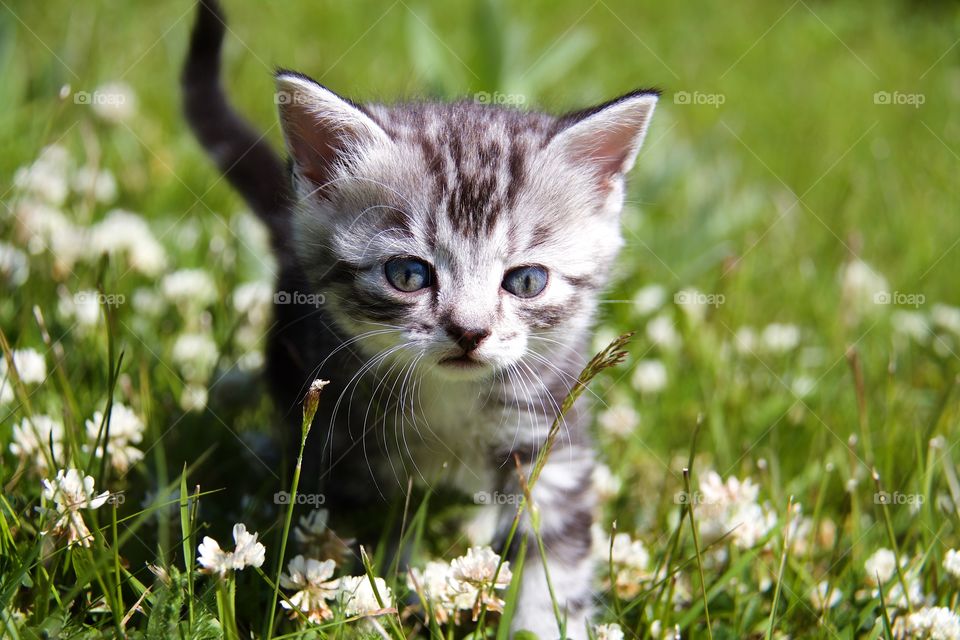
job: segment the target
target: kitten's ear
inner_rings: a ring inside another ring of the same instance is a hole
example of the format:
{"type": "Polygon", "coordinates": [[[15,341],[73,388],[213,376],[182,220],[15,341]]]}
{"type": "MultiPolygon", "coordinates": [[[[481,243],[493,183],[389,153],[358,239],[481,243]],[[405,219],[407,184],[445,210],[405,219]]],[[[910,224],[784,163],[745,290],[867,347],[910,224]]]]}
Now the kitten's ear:
{"type": "Polygon", "coordinates": [[[646,132],[659,96],[659,90],[639,90],[592,108],[566,115],[560,118],[560,130],[548,145],[548,149],[559,153],[576,166],[592,166],[597,176],[602,182],[601,187],[608,188],[631,169],[646,132]]]}
{"type": "Polygon", "coordinates": [[[368,147],[389,144],[390,138],[382,128],[358,106],[332,92],[306,76],[292,72],[281,71],[276,74],[277,92],[275,98],[278,105],[280,119],[289,153],[293,159],[295,172],[312,182],[319,190],[328,182],[336,164],[368,147]]]}

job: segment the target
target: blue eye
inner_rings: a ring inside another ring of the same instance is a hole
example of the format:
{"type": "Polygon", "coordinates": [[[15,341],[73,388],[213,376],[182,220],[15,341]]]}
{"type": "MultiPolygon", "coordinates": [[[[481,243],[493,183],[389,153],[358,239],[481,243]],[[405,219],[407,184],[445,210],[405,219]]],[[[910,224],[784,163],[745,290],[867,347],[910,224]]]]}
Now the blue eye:
{"type": "Polygon", "coordinates": [[[546,269],[540,266],[531,265],[518,267],[507,272],[502,283],[502,287],[509,292],[521,298],[530,298],[539,295],[547,285],[548,273],[546,269]]]}
{"type": "Polygon", "coordinates": [[[431,268],[429,264],[417,258],[407,257],[396,257],[387,261],[384,266],[385,276],[392,286],[400,291],[409,292],[417,291],[430,285],[431,268]]]}

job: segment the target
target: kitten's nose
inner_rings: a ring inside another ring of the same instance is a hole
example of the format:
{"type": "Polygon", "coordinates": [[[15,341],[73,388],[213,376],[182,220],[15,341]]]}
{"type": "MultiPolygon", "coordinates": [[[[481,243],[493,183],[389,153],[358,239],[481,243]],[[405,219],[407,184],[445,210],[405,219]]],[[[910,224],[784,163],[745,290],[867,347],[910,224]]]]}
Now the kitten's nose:
{"type": "Polygon", "coordinates": [[[457,325],[449,325],[446,329],[447,333],[465,353],[469,353],[475,350],[479,346],[482,341],[490,335],[490,331],[486,329],[465,329],[457,325]]]}

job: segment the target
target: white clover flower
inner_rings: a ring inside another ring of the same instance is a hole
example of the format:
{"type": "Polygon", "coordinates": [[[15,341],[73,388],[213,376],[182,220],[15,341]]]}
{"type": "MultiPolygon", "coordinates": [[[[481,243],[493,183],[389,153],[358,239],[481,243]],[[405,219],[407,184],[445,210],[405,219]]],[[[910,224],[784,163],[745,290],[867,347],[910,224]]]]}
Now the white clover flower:
{"type": "Polygon", "coordinates": [[[18,236],[32,256],[47,253],[54,259],[55,275],[67,275],[78,260],[86,255],[88,243],[86,230],[75,226],[61,211],[43,203],[30,200],[25,200],[18,203],[15,213],[18,236]]]}
{"type": "Polygon", "coordinates": [[[29,274],[29,263],[26,254],[12,245],[0,242],[0,284],[4,283],[13,287],[17,287],[23,284],[27,281],[29,274]]]}
{"type": "Polygon", "coordinates": [[[598,625],[594,629],[594,631],[596,640],[624,640],[624,633],[619,625],[615,623],[598,625]]]}
{"type": "Polygon", "coordinates": [[[301,516],[298,524],[294,530],[294,536],[299,545],[304,545],[308,544],[325,535],[328,529],[329,512],[325,509],[316,509],[305,516],[301,516]]]}
{"type": "Polygon", "coordinates": [[[930,324],[925,314],[919,311],[897,310],[891,314],[890,318],[891,326],[895,332],[911,339],[920,344],[925,344],[929,341],[932,332],[930,324]]]}
{"type": "Polygon", "coordinates": [[[238,313],[246,316],[253,325],[262,325],[267,322],[272,308],[274,289],[271,283],[263,281],[255,281],[238,285],[233,294],[233,305],[238,313]]]}
{"type": "Polygon", "coordinates": [[[139,315],[153,318],[159,316],[165,308],[166,301],[158,292],[153,289],[142,287],[134,290],[131,301],[134,309],[139,315]]]}
{"type": "MultiPolygon", "coordinates": [[[[20,350],[13,350],[12,355],[13,363],[21,381],[25,384],[38,384],[43,382],[47,376],[46,362],[42,354],[33,349],[24,349],[20,350]]],[[[6,358],[0,356],[0,377],[7,378],[8,371],[6,358]]]]}
{"type": "Polygon", "coordinates": [[[695,508],[700,532],[706,544],[729,534],[730,540],[738,547],[744,549],[751,548],[761,541],[776,525],[776,516],[768,506],[758,504],[759,487],[748,478],[742,481],[735,477],[729,477],[725,483],[715,471],[711,471],[704,475],[699,484],[700,500],[695,508]]]}
{"type": "Polygon", "coordinates": [[[281,601],[281,606],[287,610],[295,609],[305,615],[311,621],[317,623],[333,617],[332,611],[327,604],[327,600],[334,600],[337,596],[338,580],[331,580],[336,566],[333,560],[320,561],[297,554],[287,565],[287,572],[280,577],[280,584],[285,589],[297,591],[288,601],[281,601]]]}
{"type": "Polygon", "coordinates": [[[764,328],[761,335],[761,340],[764,347],[771,352],[776,353],[783,353],[794,350],[800,343],[800,331],[797,326],[789,324],[773,323],[764,328]]]}
{"type": "Polygon", "coordinates": [[[615,498],[619,493],[622,483],[619,477],[615,476],[609,467],[604,464],[597,464],[594,468],[592,475],[592,484],[600,500],[605,501],[615,498]]]}
{"type": "Polygon", "coordinates": [[[640,419],[639,415],[633,407],[628,402],[619,402],[612,405],[606,410],[601,413],[598,418],[599,425],[609,434],[617,436],[626,436],[630,434],[635,430],[639,423],[640,419]]]}
{"type": "Polygon", "coordinates": [[[440,625],[452,620],[455,624],[459,622],[459,611],[471,611],[473,621],[477,619],[481,606],[491,611],[502,611],[505,603],[495,592],[508,587],[512,577],[508,562],[504,562],[494,581],[494,576],[501,558],[488,547],[471,547],[466,554],[454,560],[449,564],[437,561],[429,562],[423,570],[412,569],[408,576],[408,586],[418,594],[428,605],[434,617],[440,625]]]}
{"type": "MultiPolygon", "coordinates": [[[[650,628],[650,634],[652,638],[656,639],[660,638],[663,630],[662,623],[658,618],[651,623],[650,628]]],[[[679,634],[676,635],[679,637],[679,634]]]]}
{"type": "Polygon", "coordinates": [[[691,322],[696,323],[700,322],[705,318],[710,297],[706,295],[694,288],[686,288],[677,292],[674,297],[675,302],[691,322]]]}
{"type": "MultiPolygon", "coordinates": [[[[422,571],[415,568],[411,569],[408,575],[407,582],[409,588],[414,591],[429,605],[429,609],[438,624],[446,624],[455,613],[455,600],[459,591],[463,590],[452,580],[450,565],[440,561],[429,561],[422,571]]],[[[467,607],[473,607],[472,601],[467,607]]]]}
{"type": "Polygon", "coordinates": [[[843,600],[843,593],[837,588],[831,588],[827,581],[820,581],[809,593],[809,598],[814,609],[819,610],[823,610],[833,608],[843,600]]]}
{"type": "Polygon", "coordinates": [[[802,514],[802,505],[799,503],[794,503],[785,535],[789,542],[792,553],[798,556],[805,556],[809,551],[810,534],[812,534],[814,522],[811,518],[807,517],[802,514]]]}
{"type": "Polygon", "coordinates": [[[74,321],[82,329],[89,329],[98,325],[101,319],[100,298],[99,292],[95,290],[83,290],[71,295],[64,287],[58,291],[59,296],[58,309],[59,314],[65,319],[74,321]]]}
{"type": "Polygon", "coordinates": [[[31,195],[46,203],[56,206],[62,205],[66,200],[69,191],[67,178],[70,167],[70,160],[69,153],[62,147],[54,145],[43,148],[36,160],[30,165],[20,168],[15,172],[13,182],[16,189],[22,193],[31,195]]]}
{"type": "Polygon", "coordinates": [[[173,361],[179,368],[187,381],[194,382],[205,381],[211,373],[217,361],[219,354],[216,344],[208,333],[185,333],[177,337],[172,348],[171,356],[173,361]]]}
{"type": "Polygon", "coordinates": [[[650,554],[641,540],[634,540],[629,534],[621,532],[614,536],[610,550],[604,549],[604,556],[609,552],[614,564],[628,567],[636,572],[645,573],[649,570],[650,554]]]}
{"type": "Polygon", "coordinates": [[[9,449],[15,455],[22,459],[32,461],[34,468],[41,473],[45,473],[49,469],[48,458],[51,454],[50,448],[52,443],[52,454],[54,462],[62,460],[63,456],[64,428],[61,422],[46,415],[35,415],[30,418],[24,418],[20,423],[13,426],[12,439],[9,449]]]}
{"type": "Polygon", "coordinates": [[[636,365],[631,381],[633,387],[640,392],[652,394],[658,393],[664,390],[667,384],[667,371],[665,366],[662,361],[653,359],[646,359],[639,361],[636,365]]]}
{"type": "Polygon", "coordinates": [[[951,575],[956,578],[960,578],[960,551],[953,549],[949,549],[944,557],[943,564],[944,569],[951,575]]]}
{"type": "Polygon", "coordinates": [[[91,196],[99,203],[110,203],[117,197],[117,184],[113,173],[107,169],[98,169],[92,166],[86,165],[76,171],[71,182],[74,191],[82,196],[91,196]]]}
{"type": "Polygon", "coordinates": [[[103,84],[97,87],[92,94],[89,101],[94,112],[98,117],[109,123],[117,123],[129,120],[136,111],[136,96],[131,86],[125,82],[115,81],[103,84]]]}
{"type": "Polygon", "coordinates": [[[898,634],[898,637],[935,640],[960,640],[960,616],[953,612],[948,607],[923,607],[922,609],[907,615],[903,630],[905,635],[898,634]]]}
{"type": "Polygon", "coordinates": [[[612,562],[614,584],[612,589],[620,599],[627,600],[637,597],[644,583],[652,578],[649,552],[641,540],[632,538],[629,534],[621,532],[617,534],[602,547],[598,546],[594,549],[598,560],[603,566],[612,562]]]}
{"type": "Polygon", "coordinates": [[[392,593],[383,579],[378,577],[374,578],[376,594],[368,576],[347,576],[340,579],[338,596],[346,616],[373,616],[388,612],[386,610],[393,607],[392,593]],[[377,599],[378,594],[383,603],[382,606],[377,599]]]}
{"type": "Polygon", "coordinates": [[[122,255],[127,261],[130,267],[147,276],[156,276],[165,268],[167,259],[165,250],[156,238],[145,220],[136,213],[120,209],[114,209],[107,213],[103,220],[92,227],[90,235],[89,256],[96,258],[103,254],[122,255]]]}
{"type": "Polygon", "coordinates": [[[237,358],[237,366],[244,371],[254,371],[262,368],[264,361],[263,347],[267,336],[263,330],[250,324],[241,324],[234,333],[234,340],[237,347],[244,352],[237,358]]]}
{"type": "MultiPolygon", "coordinates": [[[[145,425],[138,415],[130,408],[120,403],[113,403],[110,414],[109,439],[107,445],[107,450],[112,467],[121,473],[125,473],[131,466],[142,460],[144,453],[135,446],[142,441],[145,425]]],[[[98,411],[85,423],[88,438],[91,443],[96,443],[104,417],[102,411],[98,411]]],[[[102,452],[102,441],[97,449],[98,453],[102,452]]]]}
{"type": "Polygon", "coordinates": [[[934,304],[931,310],[931,319],[935,325],[956,334],[960,335],[960,308],[941,304],[934,304]]]}
{"type": "Polygon", "coordinates": [[[886,584],[892,577],[896,571],[896,558],[894,553],[890,549],[884,548],[880,548],[871,555],[865,562],[864,566],[868,582],[875,586],[879,584],[886,584]]]}
{"type": "Polygon", "coordinates": [[[507,588],[512,578],[509,562],[504,561],[499,570],[500,558],[490,547],[471,547],[466,554],[450,562],[450,578],[452,587],[456,594],[453,599],[455,609],[472,609],[473,620],[476,620],[481,606],[485,606],[490,611],[503,611],[504,601],[496,595],[495,590],[507,588]]]}
{"type": "Polygon", "coordinates": [[[15,395],[9,378],[5,375],[0,375],[0,406],[5,405],[13,401],[15,395]]]}
{"type": "Polygon", "coordinates": [[[327,559],[332,559],[339,565],[351,557],[353,540],[339,538],[334,531],[328,527],[329,512],[325,509],[317,509],[299,518],[299,522],[294,528],[294,537],[301,552],[306,556],[327,559]]]}
{"type": "Polygon", "coordinates": [[[198,548],[198,561],[205,572],[218,575],[221,577],[225,576],[232,568],[232,557],[230,553],[222,550],[218,542],[209,536],[205,536],[198,548]]]}
{"type": "Polygon", "coordinates": [[[217,299],[217,291],[214,281],[208,273],[201,269],[183,269],[167,275],[161,282],[161,291],[166,298],[179,306],[191,309],[204,308],[217,299]]]}
{"type": "Polygon", "coordinates": [[[656,284],[651,284],[642,288],[636,292],[633,298],[633,303],[634,309],[639,315],[644,316],[651,314],[660,309],[667,299],[667,291],[662,285],[656,284]]]}
{"type": "Polygon", "coordinates": [[[265,558],[265,547],[257,539],[259,534],[247,532],[245,524],[239,523],[233,526],[233,536],[235,543],[235,549],[231,552],[224,551],[216,540],[207,535],[198,547],[198,561],[204,572],[217,575],[223,577],[231,571],[241,570],[249,566],[256,567],[262,566],[265,558]]]}
{"type": "Polygon", "coordinates": [[[751,354],[756,350],[759,340],[755,330],[751,327],[747,326],[743,326],[736,331],[734,339],[734,345],[738,353],[746,355],[751,354]]]}
{"type": "Polygon", "coordinates": [[[816,390],[817,381],[812,377],[801,375],[794,379],[791,384],[791,391],[799,398],[805,398],[812,394],[816,390]]]}
{"type": "Polygon", "coordinates": [[[859,315],[879,310],[881,306],[876,303],[877,297],[889,293],[889,285],[886,279],[863,260],[853,259],[845,264],[841,269],[840,275],[841,289],[841,296],[846,306],[855,317],[859,315]]]}
{"type": "MultiPolygon", "coordinates": [[[[923,591],[922,581],[918,567],[910,570],[905,571],[904,580],[907,588],[905,596],[904,592],[903,585],[898,579],[892,581],[886,600],[889,606],[905,609],[908,608],[908,600],[910,605],[917,606],[927,602],[927,598],[923,591]]],[[[875,599],[879,597],[879,588],[873,590],[872,595],[875,599]]],[[[905,563],[905,559],[900,562],[905,563]]]]}
{"type": "Polygon", "coordinates": [[[60,534],[66,532],[69,546],[79,543],[83,546],[89,546],[93,538],[80,513],[80,509],[96,509],[103,505],[109,496],[109,491],[98,495],[94,491],[94,479],[90,476],[82,476],[80,471],[71,468],[65,471],[61,469],[53,480],[46,479],[42,481],[44,498],[55,503],[55,513],[58,517],[53,526],[43,532],[47,534],[51,533],[60,534]]]}
{"type": "Polygon", "coordinates": [[[265,557],[265,547],[257,541],[258,533],[248,533],[244,524],[235,524],[233,531],[233,536],[236,544],[234,553],[234,568],[241,569],[247,566],[259,567],[263,564],[265,557]]]}
{"type": "Polygon", "coordinates": [[[508,561],[504,561],[498,573],[497,569],[502,558],[489,547],[471,547],[465,555],[457,558],[451,562],[452,577],[457,580],[477,586],[492,586],[498,588],[504,588],[508,586],[512,577],[508,561]]]}
{"type": "Polygon", "coordinates": [[[182,390],[179,400],[179,405],[182,410],[189,412],[201,412],[207,407],[208,399],[208,390],[205,385],[187,383],[182,390]]]}
{"type": "Polygon", "coordinates": [[[670,316],[662,314],[655,317],[649,321],[646,327],[646,335],[654,344],[663,349],[672,350],[678,347],[681,342],[681,338],[675,327],[674,323],[670,316]]]}

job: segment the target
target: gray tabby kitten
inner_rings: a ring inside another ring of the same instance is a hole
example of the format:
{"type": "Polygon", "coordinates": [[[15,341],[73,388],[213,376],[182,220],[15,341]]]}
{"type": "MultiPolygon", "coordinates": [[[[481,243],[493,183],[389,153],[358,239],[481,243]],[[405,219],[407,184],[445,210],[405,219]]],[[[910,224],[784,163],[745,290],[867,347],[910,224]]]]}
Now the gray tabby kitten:
{"type": "MultiPolygon", "coordinates": [[[[405,491],[411,477],[417,485],[451,488],[481,504],[472,532],[500,546],[517,505],[516,459],[527,473],[563,398],[583,366],[597,302],[622,242],[619,229],[625,174],[631,169],[657,102],[657,91],[637,91],[590,109],[559,117],[471,103],[354,104],[300,73],[278,71],[276,101],[290,159],[289,167],[229,106],[218,82],[224,17],[214,0],[202,0],[184,73],[185,112],[197,136],[235,187],[269,228],[279,270],[274,327],[269,341],[267,374],[278,407],[291,418],[290,434],[299,433],[297,403],[314,377],[329,378],[304,472],[305,491],[323,491],[331,514],[360,513],[357,537],[376,540],[389,498],[405,491]]],[[[586,433],[587,415],[575,406],[533,492],[548,560],[549,576],[571,638],[586,638],[591,608],[592,453],[586,433]]],[[[528,629],[544,639],[560,637],[538,552],[527,553],[513,630],[528,629]]]]}

